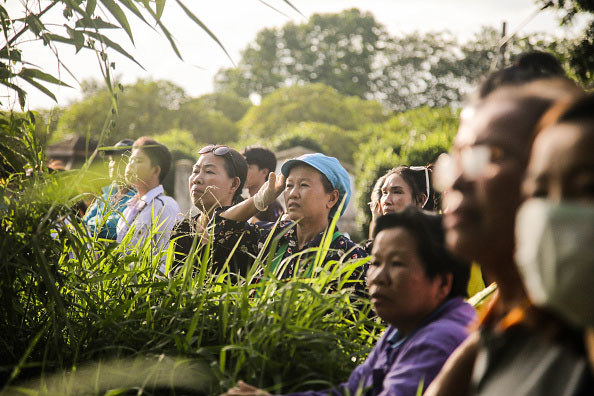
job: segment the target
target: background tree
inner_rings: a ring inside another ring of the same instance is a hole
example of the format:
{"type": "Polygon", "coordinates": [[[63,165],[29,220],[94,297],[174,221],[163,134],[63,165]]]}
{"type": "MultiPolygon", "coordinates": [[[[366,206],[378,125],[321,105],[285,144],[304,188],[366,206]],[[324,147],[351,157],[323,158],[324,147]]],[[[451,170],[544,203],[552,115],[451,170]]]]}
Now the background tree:
{"type": "Polygon", "coordinates": [[[226,91],[224,92],[216,92],[203,95],[197,98],[196,100],[203,108],[220,112],[232,122],[237,122],[242,118],[252,105],[252,103],[247,99],[239,96],[232,91],[226,91]]]}
{"type": "Polygon", "coordinates": [[[549,7],[553,7],[562,11],[562,17],[560,22],[562,25],[572,23],[576,15],[581,14],[589,14],[590,18],[589,23],[580,37],[572,44],[568,50],[568,62],[575,73],[575,76],[584,84],[591,86],[594,84],[594,20],[592,17],[594,13],[594,2],[591,0],[536,0],[536,2],[543,5],[543,9],[549,7]]]}
{"type": "Polygon", "coordinates": [[[277,150],[281,150],[286,149],[300,145],[325,154],[336,157],[342,162],[353,165],[353,155],[359,144],[358,132],[354,131],[346,131],[335,125],[315,122],[302,122],[288,128],[287,131],[281,134],[274,139],[272,146],[277,150]]]}
{"type": "MultiPolygon", "coordinates": [[[[185,92],[182,88],[168,81],[162,81],[139,80],[134,84],[119,87],[115,95],[118,111],[114,112],[109,134],[109,141],[117,141],[124,138],[132,138],[159,133],[169,129],[175,125],[176,112],[187,99],[185,92]]],[[[112,96],[108,89],[105,87],[94,91],[95,93],[74,104],[65,110],[58,123],[57,129],[53,140],[61,139],[68,134],[88,134],[96,139],[100,136],[105,123],[106,117],[112,107],[112,96]]]]}
{"type": "Polygon", "coordinates": [[[287,131],[290,125],[306,121],[317,122],[336,126],[344,130],[355,130],[366,123],[383,121],[388,118],[388,113],[379,103],[349,99],[332,88],[319,83],[308,85],[298,85],[279,89],[264,98],[259,106],[252,107],[238,124],[241,131],[242,137],[250,137],[265,138],[277,136],[287,131]]]}
{"type": "Polygon", "coordinates": [[[295,84],[314,83],[323,83],[349,96],[369,97],[375,91],[373,77],[374,63],[388,36],[383,26],[369,13],[363,13],[355,8],[335,14],[314,14],[307,23],[301,24],[288,23],[281,29],[265,29],[259,32],[254,43],[249,45],[242,53],[241,60],[236,69],[222,69],[215,78],[215,85],[218,90],[232,90],[241,95],[246,97],[253,93],[265,95],[281,87],[295,84]]]}
{"type": "MultiPolygon", "coordinates": [[[[307,23],[299,24],[289,23],[279,29],[265,29],[258,33],[256,40],[243,51],[238,67],[220,70],[215,79],[216,90],[233,91],[244,98],[255,92],[265,97],[280,87],[321,82],[346,95],[376,100],[393,110],[400,111],[423,106],[439,107],[459,104],[481,77],[488,73],[499,52],[500,32],[487,26],[467,42],[460,42],[447,32],[412,33],[399,36],[390,36],[383,25],[374,20],[372,15],[353,9],[336,14],[314,14],[307,23]]],[[[564,62],[567,70],[576,66],[567,60],[567,50],[572,41],[541,33],[524,36],[514,36],[507,44],[507,61],[511,61],[518,54],[525,51],[538,50],[552,52],[564,62]]]]}

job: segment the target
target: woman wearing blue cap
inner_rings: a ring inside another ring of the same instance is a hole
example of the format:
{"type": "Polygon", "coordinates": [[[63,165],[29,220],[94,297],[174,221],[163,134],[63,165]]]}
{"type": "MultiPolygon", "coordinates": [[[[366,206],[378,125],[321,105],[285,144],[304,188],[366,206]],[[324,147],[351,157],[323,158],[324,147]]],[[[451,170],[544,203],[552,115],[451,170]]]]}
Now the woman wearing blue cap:
{"type": "MultiPolygon", "coordinates": [[[[320,153],[307,154],[285,162],[281,169],[282,174],[279,178],[271,172],[268,182],[252,197],[230,208],[217,210],[215,217],[215,240],[231,251],[242,234],[240,250],[257,255],[262,248],[270,233],[274,231],[274,236],[281,235],[273,263],[273,267],[283,263],[287,264],[284,270],[280,274],[281,278],[293,277],[296,259],[292,259],[287,263],[284,259],[289,257],[298,258],[302,262],[316,253],[309,248],[316,248],[320,246],[323,236],[340,205],[344,200],[340,215],[344,212],[350,198],[350,180],[348,174],[336,158],[327,156],[320,153]],[[260,222],[253,224],[247,223],[248,219],[267,208],[283,191],[284,195],[288,220],[280,221],[275,228],[275,223],[260,222]]],[[[365,251],[348,238],[336,230],[331,237],[330,250],[323,261],[360,258],[368,256],[365,251]]],[[[300,266],[306,272],[307,266],[300,266]]]]}

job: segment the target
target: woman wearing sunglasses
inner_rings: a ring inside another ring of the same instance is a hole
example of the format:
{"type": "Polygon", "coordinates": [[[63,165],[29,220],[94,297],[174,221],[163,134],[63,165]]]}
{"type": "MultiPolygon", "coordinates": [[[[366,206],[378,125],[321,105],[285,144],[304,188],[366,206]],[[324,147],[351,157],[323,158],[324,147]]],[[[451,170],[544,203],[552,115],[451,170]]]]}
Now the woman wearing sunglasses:
{"type": "MultiPolygon", "coordinates": [[[[173,236],[176,240],[176,261],[178,265],[183,264],[187,256],[192,250],[192,246],[197,238],[195,252],[208,241],[208,225],[214,214],[214,209],[222,207],[229,207],[242,201],[241,192],[247,177],[248,166],[243,156],[235,150],[223,145],[208,145],[197,151],[200,156],[194,165],[189,180],[189,191],[193,204],[201,211],[195,216],[181,222],[173,236]]],[[[211,269],[217,273],[226,262],[227,254],[218,250],[215,245],[211,269]]],[[[231,262],[232,272],[243,272],[248,265],[249,257],[238,254],[236,259],[231,262]]]]}
{"type": "MultiPolygon", "coordinates": [[[[339,216],[345,211],[351,194],[349,175],[336,158],[317,153],[307,154],[285,162],[281,169],[282,175],[277,177],[274,173],[270,174],[269,179],[254,196],[230,208],[215,210],[215,237],[218,245],[222,245],[230,252],[241,236],[240,249],[257,256],[262,248],[266,249],[265,243],[271,232],[280,237],[272,265],[274,269],[281,265],[283,269],[279,271],[279,278],[288,278],[296,273],[296,262],[301,261],[298,273],[309,277],[313,268],[309,265],[322,241],[323,237],[342,202],[344,203],[339,216]],[[271,223],[261,222],[253,224],[246,222],[253,216],[267,208],[282,192],[284,194],[287,220],[271,223]]],[[[322,261],[355,259],[368,256],[364,250],[335,229],[333,234],[326,237],[331,238],[330,249],[322,261]]]]}

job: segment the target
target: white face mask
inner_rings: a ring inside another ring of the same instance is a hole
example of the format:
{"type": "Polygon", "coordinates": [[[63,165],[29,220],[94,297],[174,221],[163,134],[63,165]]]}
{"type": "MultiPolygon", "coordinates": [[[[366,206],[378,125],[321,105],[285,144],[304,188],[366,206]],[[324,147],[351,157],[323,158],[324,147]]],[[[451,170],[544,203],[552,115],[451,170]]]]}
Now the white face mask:
{"type": "Polygon", "coordinates": [[[530,199],[523,204],[518,212],[516,220],[516,262],[530,298],[536,306],[549,308],[573,324],[579,326],[594,326],[594,205],[564,202],[556,204],[544,199],[530,199]]]}

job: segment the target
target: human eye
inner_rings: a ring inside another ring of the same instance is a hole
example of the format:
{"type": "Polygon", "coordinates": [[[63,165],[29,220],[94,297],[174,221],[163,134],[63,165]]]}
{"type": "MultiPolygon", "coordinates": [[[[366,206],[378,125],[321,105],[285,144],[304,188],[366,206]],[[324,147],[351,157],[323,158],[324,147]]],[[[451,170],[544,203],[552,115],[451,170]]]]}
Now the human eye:
{"type": "Polygon", "coordinates": [[[393,260],[390,262],[390,266],[393,267],[403,267],[404,265],[404,263],[398,260],[393,260]]]}

